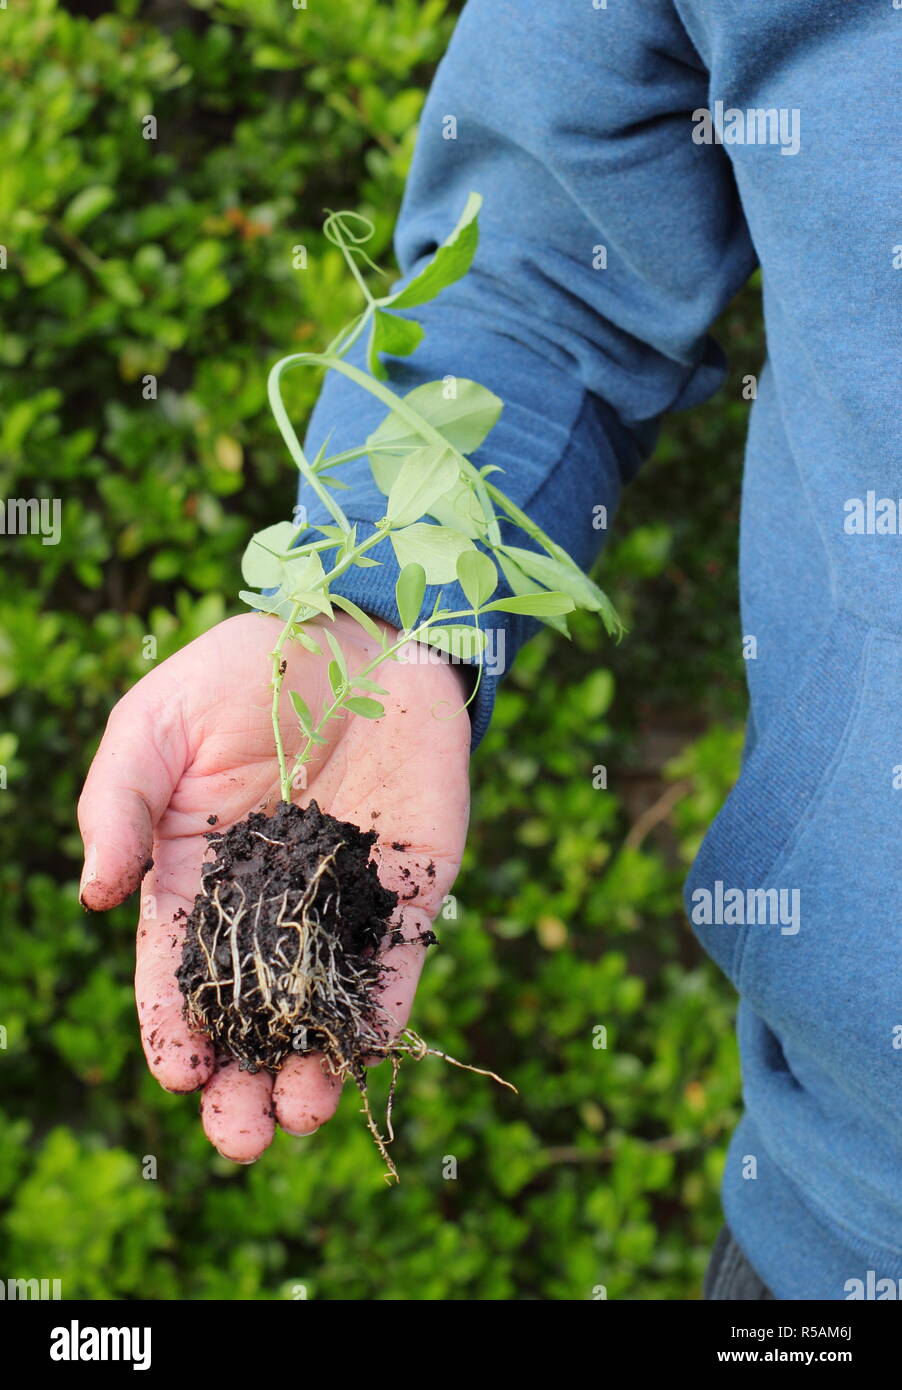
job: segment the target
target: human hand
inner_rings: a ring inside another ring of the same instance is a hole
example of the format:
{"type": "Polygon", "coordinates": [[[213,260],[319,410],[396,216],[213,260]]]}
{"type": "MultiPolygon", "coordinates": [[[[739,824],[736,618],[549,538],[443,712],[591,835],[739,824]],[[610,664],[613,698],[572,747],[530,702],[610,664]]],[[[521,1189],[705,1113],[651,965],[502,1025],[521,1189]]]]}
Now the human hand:
{"type": "MultiPolygon", "coordinates": [[[[244,1164],[257,1159],[274,1137],[276,1122],[294,1135],[311,1133],[335,1113],[341,1083],[323,1072],[318,1054],[290,1058],[278,1074],[240,1072],[237,1061],[216,1056],[209,1038],[189,1032],[175,973],[181,959],[185,919],[198,893],[210,816],[223,831],[255,810],[273,811],[279,798],[278,764],[273,744],[268,659],[282,625],[267,615],[245,614],[220,624],[150,672],[115,706],[85,784],[77,812],[86,854],[80,900],[93,910],[108,910],[142,887],[137,943],[136,995],[143,1045],[151,1072],[164,1088],[181,1094],[200,1089],[203,1130],[221,1154],[244,1164]]],[[[376,721],[345,713],[325,725],[326,742],[306,765],[306,787],[294,797],[303,806],[314,798],[323,810],[378,833],[373,855],[382,883],[400,895],[393,926],[401,928],[405,943],[388,947],[381,958],[394,968],[380,1000],[401,1030],[407,1020],[426,949],[416,939],[435,917],[458,872],[468,821],[470,719],[459,709],[466,697],[461,668],[443,663],[387,660],[372,674],[390,694],[380,698],[387,713],[376,721]]],[[[290,643],[279,715],[287,757],[293,759],[303,739],[287,693],[295,689],[315,712],[331,694],[327,674],[329,659],[290,643]]],[[[348,616],[340,612],[332,626],[354,674],[378,653],[377,644],[348,616]]]]}

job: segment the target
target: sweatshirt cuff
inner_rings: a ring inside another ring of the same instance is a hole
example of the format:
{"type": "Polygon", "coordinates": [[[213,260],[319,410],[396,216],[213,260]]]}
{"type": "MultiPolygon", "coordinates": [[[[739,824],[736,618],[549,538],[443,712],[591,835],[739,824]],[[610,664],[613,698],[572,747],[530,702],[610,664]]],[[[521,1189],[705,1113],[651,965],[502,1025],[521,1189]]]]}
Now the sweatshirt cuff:
{"type": "MultiPolygon", "coordinates": [[[[439,353],[418,353],[413,360],[384,358],[392,389],[401,397],[428,379],[475,379],[504,400],[500,418],[472,459],[478,467],[491,462],[502,470],[492,480],[584,569],[589,570],[605,539],[623,481],[642,461],[639,443],[607,405],[591,394],[572,376],[516,341],[483,333],[463,334],[458,315],[435,304],[429,306],[430,341],[444,345],[439,353]]],[[[328,374],[309,423],[304,448],[311,458],[327,438],[329,455],[359,447],[387,414],[385,405],[338,373],[328,374]]],[[[536,619],[496,612],[481,618],[488,635],[479,690],[469,708],[474,750],[489,727],[499,682],[510,669],[519,647],[542,626],[536,619]]],[[[397,626],[395,587],[400,569],[388,539],[368,553],[380,566],[348,569],[331,587],[366,611],[397,626]]],[[[375,485],[366,456],[340,466],[335,473],[349,488],[336,496],[361,537],[385,514],[386,499],[375,485]]],[[[443,608],[453,611],[470,606],[457,582],[426,589],[420,616],[429,615],[441,588],[443,608]]],[[[329,524],[333,519],[303,480],[297,497],[312,525],[329,524]]],[[[498,517],[504,542],[535,549],[518,527],[498,517]]],[[[363,344],[355,344],[347,359],[363,366],[363,344]]],[[[498,596],[511,596],[500,572],[498,596]]]]}

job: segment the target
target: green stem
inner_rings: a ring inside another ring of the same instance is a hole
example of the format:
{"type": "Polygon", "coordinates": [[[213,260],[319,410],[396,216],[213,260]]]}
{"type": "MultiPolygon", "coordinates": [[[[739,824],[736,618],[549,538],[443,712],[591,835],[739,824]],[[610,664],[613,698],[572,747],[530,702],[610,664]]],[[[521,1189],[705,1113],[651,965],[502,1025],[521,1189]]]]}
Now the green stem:
{"type": "MultiPolygon", "coordinates": [[[[300,613],[307,605],[295,603],[281,632],[271,656],[273,669],[272,680],[273,695],[271,713],[273,732],[279,768],[281,800],[290,802],[292,784],[302,761],[306,760],[312,740],[308,740],[303,759],[298,759],[289,773],[287,766],[279,717],[281,692],[284,680],[283,659],[284,648],[297,622],[300,613]]],[[[353,564],[355,559],[381,540],[387,532],[387,528],[378,528],[375,532],[360,543],[341,561],[312,586],[311,592],[328,591],[329,583],[353,564]]]]}
{"type": "Polygon", "coordinates": [[[365,330],[374,312],[375,302],[371,300],[363,312],[351,323],[350,327],[345,327],[328,346],[325,351],[325,355],[334,356],[344,356],[365,330]]]}
{"type": "Polygon", "coordinates": [[[343,240],[339,239],[334,243],[338,245],[349,269],[364,297],[368,309],[372,308],[374,299],[361,273],[352,253],[343,240]]]}
{"type": "MultiPolygon", "coordinates": [[[[406,401],[380,382],[333,353],[295,353],[279,360],[269,374],[267,390],[270,406],[287,448],[303,477],[343,531],[350,531],[349,520],[307,460],[287,413],[281,395],[281,378],[292,366],[307,365],[337,370],[381,401],[406,422],[417,435],[428,443],[451,449],[461,469],[470,476],[486,517],[489,541],[494,545],[501,544],[500,529],[482,477],[466,457],[452,446],[439,431],[406,401]]],[[[290,802],[292,783],[298,770],[308,759],[314,740],[310,737],[288,772],[279,720],[279,704],[284,676],[282,652],[304,604],[295,604],[273,652],[273,689],[272,722],[279,766],[281,797],[290,802]]],[[[387,535],[390,528],[382,526],[352,549],[314,587],[327,593],[329,584],[352,565],[357,558],[387,535]]],[[[472,615],[473,609],[428,618],[390,649],[384,651],[358,675],[365,676],[409,641],[415,640],[434,623],[446,623],[453,618],[472,615]]],[[[344,346],[345,351],[362,330],[375,303],[353,265],[355,275],[367,298],[368,306],[352,336],[344,346]]],[[[350,686],[333,703],[314,730],[317,734],[341,707],[350,686]]],[[[347,457],[356,457],[364,450],[347,451],[347,457]]]]}
{"type": "Polygon", "coordinates": [[[279,717],[280,698],[284,677],[283,651],[302,605],[294,604],[291,615],[282,630],[271,654],[273,671],[272,680],[273,697],[271,715],[280,775],[280,786],[281,800],[287,802],[291,801],[291,783],[295,774],[288,771],[279,717]]]}
{"type": "MultiPolygon", "coordinates": [[[[333,468],[367,455],[371,450],[366,446],[358,446],[327,457],[323,459],[317,470],[318,473],[329,473],[333,468]]],[[[394,454],[412,452],[420,445],[404,445],[400,444],[391,446],[394,454]]]]}
{"type": "MultiPolygon", "coordinates": [[[[476,615],[473,608],[429,616],[414,629],[400,638],[393,646],[383,648],[375,658],[355,674],[356,678],[365,678],[409,642],[415,641],[433,625],[443,626],[454,619],[476,615]]],[[[335,698],[314,729],[315,734],[320,735],[324,727],[339,711],[354,689],[354,677],[350,677],[339,694],[335,698]]],[[[288,781],[290,786],[300,769],[308,759],[315,740],[308,735],[306,744],[297,755],[288,781]]],[[[482,663],[478,662],[479,671],[474,688],[463,709],[475,698],[481,679],[482,663]]]]}
{"type": "MultiPolygon", "coordinates": [[[[319,499],[323,503],[342,530],[350,529],[344,513],[308,462],[287,413],[281,395],[280,383],[283,372],[299,360],[298,356],[281,358],[269,373],[267,388],[269,403],[284,441],[296,465],[319,499]]],[[[335,362],[342,361],[336,357],[335,362]]]]}
{"type": "MultiPolygon", "coordinates": [[[[270,402],[290,452],[306,478],[315,480],[315,490],[335,517],[340,511],[307,463],[282,404],[279,388],[280,376],[292,366],[305,364],[338,371],[380,400],[403,419],[425,441],[451,450],[461,468],[472,480],[486,519],[490,545],[501,544],[500,529],[483,480],[475,466],[450,443],[448,439],[407,402],[382,383],[340,357],[323,353],[299,353],[281,359],[270,372],[270,402]]],[[[343,513],[339,525],[347,526],[343,513]]]]}

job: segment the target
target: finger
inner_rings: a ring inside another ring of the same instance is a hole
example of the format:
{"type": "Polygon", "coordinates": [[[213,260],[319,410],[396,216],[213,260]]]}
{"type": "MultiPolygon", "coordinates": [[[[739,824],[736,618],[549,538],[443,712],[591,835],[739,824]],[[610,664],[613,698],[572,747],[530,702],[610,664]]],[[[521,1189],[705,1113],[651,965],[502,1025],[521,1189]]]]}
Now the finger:
{"type": "Polygon", "coordinates": [[[85,850],[85,861],[79,897],[85,907],[99,911],[111,909],[135,891],[152,863],[153,828],[165,810],[187,762],[186,742],[178,713],[178,699],[168,684],[160,685],[161,668],[136,686],[112,711],[101,743],[87,777],[78,806],[78,819],[85,850]]]}
{"type": "MultiPolygon", "coordinates": [[[[401,933],[401,940],[385,948],[381,956],[383,969],[380,984],[374,993],[379,1011],[379,1025],[384,1032],[387,1042],[395,1040],[407,1025],[429,942],[433,940],[429,915],[420,908],[408,907],[398,910],[393,919],[392,928],[401,933]]],[[[370,1058],[368,1064],[375,1065],[382,1058],[370,1058]]]]}
{"type": "Polygon", "coordinates": [[[204,1089],[201,1100],[201,1116],[205,1134],[222,1156],[239,1163],[248,1164],[258,1159],[272,1141],[275,1131],[275,1115],[272,1100],[273,1078],[265,1070],[254,1074],[240,1070],[236,1061],[227,1061],[220,1065],[204,1089]]]}
{"type": "Polygon", "coordinates": [[[276,1078],[273,1090],[273,1100],[278,1123],[288,1133],[296,1137],[309,1136],[334,1115],[340,1099],[341,1084],[338,1078],[323,1071],[321,1054],[311,1054],[306,1056],[289,1058],[276,1078]]]}
{"type": "Polygon", "coordinates": [[[161,1086],[169,1091],[182,1094],[197,1090],[207,1082],[214,1069],[215,1053],[210,1038],[190,1031],[184,1019],[184,999],[175,974],[181,960],[186,924],[185,916],[192,904],[177,894],[156,892],[158,879],[156,875],[148,879],[142,894],[142,910],[137,936],[135,988],[142,1042],[149,1069],[161,1086]]]}

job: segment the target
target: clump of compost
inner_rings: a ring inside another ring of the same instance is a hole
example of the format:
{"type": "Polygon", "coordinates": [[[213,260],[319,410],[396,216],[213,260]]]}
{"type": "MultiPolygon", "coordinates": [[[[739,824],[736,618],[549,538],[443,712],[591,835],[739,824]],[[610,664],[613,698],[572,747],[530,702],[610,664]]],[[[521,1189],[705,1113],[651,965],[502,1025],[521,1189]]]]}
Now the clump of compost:
{"type": "MultiPolygon", "coordinates": [[[[237,1059],[242,1070],[278,1072],[289,1056],[322,1053],[324,1069],[343,1080],[351,1077],[362,1094],[367,1123],[392,1176],[398,1176],[369,1108],[366,1091],[366,1059],[388,1057],[394,1066],[387,1115],[388,1142],[392,1139],[391,1108],[398,1063],[403,1056],[435,1055],[464,1066],[427,1045],[410,1028],[391,1040],[392,1017],[378,1004],[377,988],[390,968],[378,959],[399,896],[382,885],[369,855],[377,834],[323,813],[314,800],[304,809],[283,801],[271,817],[257,812],[225,831],[205,834],[216,856],[202,867],[201,888],[187,921],[182,961],[177,973],[189,1027],[210,1037],[219,1051],[237,1059]]],[[[430,931],[419,937],[424,947],[436,941],[430,931]]]]}
{"type": "Polygon", "coordinates": [[[314,800],[306,809],[282,801],[271,818],[256,812],[224,833],[207,833],[216,857],[202,868],[202,886],[188,920],[182,963],[176,975],[186,999],[186,1017],[193,1028],[205,1032],[246,1071],[279,1070],[288,1056],[321,1050],[334,1064],[333,1070],[354,1069],[362,1048],[384,1048],[384,1028],[380,1030],[374,992],[381,975],[377,954],[398,896],[383,886],[368,855],[377,835],[323,813],[314,800]]]}

